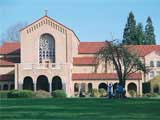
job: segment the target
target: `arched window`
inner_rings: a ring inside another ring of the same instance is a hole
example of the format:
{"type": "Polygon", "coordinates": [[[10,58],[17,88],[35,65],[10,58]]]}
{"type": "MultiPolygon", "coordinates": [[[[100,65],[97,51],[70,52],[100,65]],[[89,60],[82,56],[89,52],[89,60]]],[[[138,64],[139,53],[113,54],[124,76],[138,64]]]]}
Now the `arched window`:
{"type": "Polygon", "coordinates": [[[152,61],[150,61],[150,67],[154,67],[154,62],[152,61]]]}
{"type": "Polygon", "coordinates": [[[40,38],[39,51],[39,63],[45,62],[46,61],[50,61],[48,62],[54,63],[55,61],[55,41],[54,37],[49,34],[43,34],[43,36],[42,34],[40,38]]]}
{"type": "Polygon", "coordinates": [[[157,62],[156,66],[159,67],[160,67],[160,61],[157,61],[157,62]]]}

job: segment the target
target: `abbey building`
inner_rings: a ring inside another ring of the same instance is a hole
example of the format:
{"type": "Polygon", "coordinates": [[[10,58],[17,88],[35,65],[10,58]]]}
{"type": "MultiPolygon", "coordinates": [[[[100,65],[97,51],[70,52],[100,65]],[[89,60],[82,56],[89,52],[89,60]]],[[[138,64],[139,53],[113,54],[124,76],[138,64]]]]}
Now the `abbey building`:
{"type": "MultiPolygon", "coordinates": [[[[112,64],[108,63],[107,70],[103,70],[103,62],[98,68],[96,73],[95,70],[95,55],[98,50],[106,44],[103,42],[80,42],[80,41],[73,30],[67,27],[51,18],[46,15],[38,20],[29,25],[20,31],[20,42],[7,42],[3,44],[0,48],[0,90],[19,89],[27,89],[35,91],[41,89],[50,92],[57,89],[64,89],[68,96],[73,96],[79,93],[80,90],[87,91],[94,88],[103,88],[107,90],[108,84],[112,83],[113,87],[114,92],[114,86],[118,83],[118,79],[114,68],[112,64]]],[[[142,95],[142,83],[148,81],[154,77],[160,74],[160,45],[136,45],[132,47],[139,53],[137,53],[144,63],[152,69],[149,73],[145,74],[139,72],[135,73],[128,77],[126,83],[127,95],[129,90],[135,90],[137,94],[142,95]]]]}

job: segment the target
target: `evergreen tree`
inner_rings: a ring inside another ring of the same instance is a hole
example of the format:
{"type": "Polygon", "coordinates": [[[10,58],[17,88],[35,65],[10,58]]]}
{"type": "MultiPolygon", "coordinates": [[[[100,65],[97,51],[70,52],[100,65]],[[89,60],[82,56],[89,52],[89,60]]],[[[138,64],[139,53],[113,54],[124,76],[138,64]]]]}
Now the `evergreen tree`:
{"type": "Polygon", "coordinates": [[[149,17],[148,17],[146,22],[147,22],[146,26],[145,27],[145,44],[156,44],[155,36],[154,31],[154,29],[151,18],[149,17]]]}
{"type": "Polygon", "coordinates": [[[138,25],[136,27],[136,33],[137,43],[135,44],[139,45],[144,44],[145,40],[144,31],[143,32],[143,27],[142,23],[138,23],[138,25]]]}
{"type": "Polygon", "coordinates": [[[131,44],[136,44],[137,43],[136,32],[136,22],[134,16],[135,15],[131,12],[130,11],[129,16],[127,20],[127,24],[125,26],[123,36],[123,42],[122,40],[123,44],[128,44],[126,45],[131,44]]]}

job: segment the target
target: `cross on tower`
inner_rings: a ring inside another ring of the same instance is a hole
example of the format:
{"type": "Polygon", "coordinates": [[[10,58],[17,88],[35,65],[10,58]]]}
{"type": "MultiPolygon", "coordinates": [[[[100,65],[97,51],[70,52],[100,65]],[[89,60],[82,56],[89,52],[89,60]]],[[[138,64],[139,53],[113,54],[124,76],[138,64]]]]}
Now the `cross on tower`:
{"type": "Polygon", "coordinates": [[[45,10],[45,16],[47,16],[48,10],[45,10]]]}

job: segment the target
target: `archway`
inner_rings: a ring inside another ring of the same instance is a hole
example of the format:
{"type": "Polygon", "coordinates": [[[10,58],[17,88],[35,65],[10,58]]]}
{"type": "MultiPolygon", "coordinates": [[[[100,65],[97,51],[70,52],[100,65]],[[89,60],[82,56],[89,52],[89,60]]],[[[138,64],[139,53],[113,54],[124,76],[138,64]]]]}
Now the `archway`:
{"type": "Polygon", "coordinates": [[[14,88],[14,84],[11,84],[10,87],[11,90],[15,89],[14,88]]]}
{"type": "Polygon", "coordinates": [[[59,76],[55,76],[54,78],[53,76],[52,83],[52,91],[57,90],[61,90],[62,88],[62,81],[60,77],[59,76]]]}
{"type": "Polygon", "coordinates": [[[80,91],[82,92],[86,92],[86,84],[85,83],[81,83],[81,87],[80,91]]]}
{"type": "Polygon", "coordinates": [[[33,81],[31,77],[28,76],[24,78],[23,83],[23,89],[26,90],[33,90],[33,81]]]}
{"type": "Polygon", "coordinates": [[[108,86],[106,83],[100,83],[98,88],[100,89],[101,88],[105,89],[107,92],[108,86]]]}
{"type": "Polygon", "coordinates": [[[3,89],[4,90],[8,90],[8,84],[4,84],[3,89]]]}
{"type": "Polygon", "coordinates": [[[78,92],[79,90],[79,84],[78,83],[74,83],[74,92],[78,92]]]}
{"type": "Polygon", "coordinates": [[[155,93],[159,93],[159,86],[157,84],[153,86],[153,92],[155,93]]]}
{"type": "Polygon", "coordinates": [[[128,91],[133,90],[136,92],[137,92],[137,85],[134,83],[129,83],[128,86],[128,91]]]}
{"type": "Polygon", "coordinates": [[[88,92],[91,92],[92,90],[92,83],[88,83],[88,92]]]}
{"type": "Polygon", "coordinates": [[[116,93],[116,91],[118,83],[114,83],[113,88],[113,92],[116,93]]]}
{"type": "Polygon", "coordinates": [[[37,85],[36,83],[37,89],[38,90],[42,90],[49,91],[49,85],[48,78],[46,76],[42,75],[40,75],[37,79],[37,85]]]}

